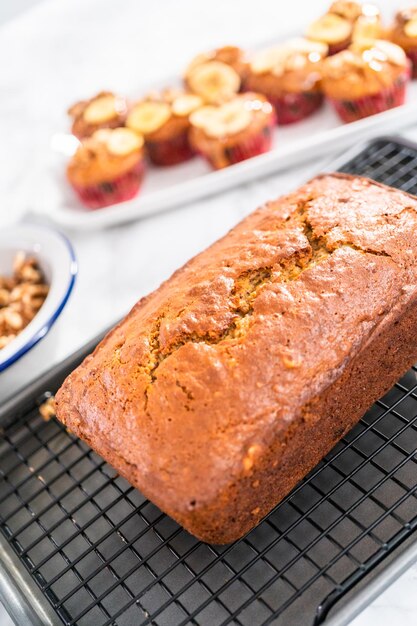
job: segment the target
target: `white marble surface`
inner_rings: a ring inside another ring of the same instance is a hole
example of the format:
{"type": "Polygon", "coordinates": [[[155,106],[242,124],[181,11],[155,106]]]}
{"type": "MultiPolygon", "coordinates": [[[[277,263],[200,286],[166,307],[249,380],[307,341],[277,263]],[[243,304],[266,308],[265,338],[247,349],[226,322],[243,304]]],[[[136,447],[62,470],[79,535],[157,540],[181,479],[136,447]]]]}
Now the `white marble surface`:
{"type": "Polygon", "coordinates": [[[416,597],[417,581],[417,566],[415,564],[401,576],[376,599],[355,619],[351,622],[351,626],[415,626],[417,623],[417,601],[416,597]]]}
{"type": "MultiPolygon", "coordinates": [[[[123,92],[175,74],[195,52],[226,42],[241,42],[248,45],[298,30],[301,21],[306,22],[328,5],[326,1],[296,0],[289,4],[272,0],[237,0],[206,2],[195,0],[163,0],[147,4],[133,0],[118,2],[110,0],[47,0],[40,5],[21,15],[0,30],[0,59],[7,59],[0,69],[0,161],[3,167],[0,182],[0,224],[21,219],[31,199],[25,182],[30,174],[31,164],[44,149],[46,137],[62,124],[62,111],[75,99],[105,87],[123,92]]],[[[321,164],[316,162],[305,165],[294,171],[282,173],[183,208],[111,230],[93,233],[69,233],[79,258],[80,271],[75,291],[61,319],[53,362],[59,361],[125,312],[142,295],[154,288],[186,260],[224,233],[243,216],[262,202],[298,184],[317,171],[321,164]]],[[[407,626],[417,625],[417,567],[414,566],[351,623],[357,626],[385,625],[397,623],[407,626]]],[[[51,363],[39,364],[37,371],[28,371],[28,380],[51,363]]],[[[387,0],[380,3],[389,12],[394,3],[387,0]]],[[[6,617],[0,611],[0,625],[6,624],[6,617]]],[[[417,128],[407,133],[417,138],[417,128]]]]}

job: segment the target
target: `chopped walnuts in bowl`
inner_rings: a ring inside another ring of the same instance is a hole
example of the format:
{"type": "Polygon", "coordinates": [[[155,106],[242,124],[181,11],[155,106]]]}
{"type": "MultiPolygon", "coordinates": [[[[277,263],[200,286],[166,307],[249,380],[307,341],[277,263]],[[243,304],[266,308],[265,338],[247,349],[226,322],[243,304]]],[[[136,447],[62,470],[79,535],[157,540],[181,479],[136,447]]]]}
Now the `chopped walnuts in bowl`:
{"type": "Polygon", "coordinates": [[[49,292],[49,288],[42,271],[35,257],[28,255],[23,252],[19,252],[15,255],[11,276],[0,276],[0,350],[6,346],[31,322],[42,306],[49,292]]]}
{"type": "Polygon", "coordinates": [[[4,404],[16,397],[16,392],[26,387],[29,383],[43,374],[56,360],[57,347],[59,334],[65,326],[64,312],[76,281],[77,263],[72,245],[66,237],[51,227],[28,223],[20,223],[0,228],[0,404],[4,404]]]}

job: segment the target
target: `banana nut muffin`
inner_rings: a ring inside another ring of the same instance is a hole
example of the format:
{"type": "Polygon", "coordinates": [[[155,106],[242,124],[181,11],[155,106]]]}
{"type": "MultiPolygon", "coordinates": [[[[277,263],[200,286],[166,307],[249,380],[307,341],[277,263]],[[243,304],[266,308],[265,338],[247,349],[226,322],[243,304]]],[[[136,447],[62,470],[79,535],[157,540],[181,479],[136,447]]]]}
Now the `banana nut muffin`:
{"type": "Polygon", "coordinates": [[[346,122],[354,121],[389,109],[402,104],[405,98],[406,89],[410,76],[410,63],[402,49],[393,43],[384,40],[368,41],[354,43],[350,48],[328,58],[323,65],[323,73],[322,84],[325,95],[331,101],[342,120],[346,122]]]}
{"type": "Polygon", "coordinates": [[[412,62],[413,74],[413,78],[417,78],[417,5],[397,12],[394,23],[390,31],[390,39],[396,44],[402,47],[412,62]]]}
{"type": "Polygon", "coordinates": [[[265,95],[275,108],[277,115],[278,124],[282,125],[291,123],[301,120],[315,112],[322,105],[323,97],[320,86],[322,61],[327,56],[328,48],[326,44],[301,38],[289,40],[279,45],[258,52],[249,60],[245,83],[245,88],[265,95]]]}
{"type": "Polygon", "coordinates": [[[190,141],[195,150],[205,158],[216,169],[223,168],[263,153],[270,149],[272,141],[272,136],[276,118],[274,110],[272,106],[263,95],[251,92],[246,92],[219,106],[207,105],[195,111],[190,117],[191,128],[190,135],[190,141]]]}
{"type": "Polygon", "coordinates": [[[381,37],[382,29],[379,8],[374,4],[366,2],[357,2],[349,0],[338,0],[332,3],[327,13],[309,25],[305,35],[310,39],[328,44],[330,56],[348,47],[354,41],[360,39],[376,39],[381,37]]]}
{"type": "Polygon", "coordinates": [[[190,159],[195,154],[189,142],[190,117],[191,113],[203,105],[203,101],[201,97],[195,94],[185,92],[181,90],[167,89],[161,92],[152,93],[132,106],[126,121],[126,126],[144,136],[147,153],[151,161],[157,165],[174,165],[190,159]]]}
{"type": "Polygon", "coordinates": [[[68,165],[67,172],[67,177],[78,197],[89,208],[96,209],[133,198],[139,190],[144,174],[143,137],[126,128],[102,129],[97,131],[90,137],[83,140],[68,165]]]}

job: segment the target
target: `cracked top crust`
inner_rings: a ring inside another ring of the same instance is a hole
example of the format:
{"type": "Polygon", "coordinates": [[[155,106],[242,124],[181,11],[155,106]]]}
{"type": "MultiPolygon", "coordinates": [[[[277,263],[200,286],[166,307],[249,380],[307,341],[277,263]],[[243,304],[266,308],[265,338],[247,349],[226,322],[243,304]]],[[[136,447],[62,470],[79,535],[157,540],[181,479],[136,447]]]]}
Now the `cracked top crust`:
{"type": "Polygon", "coordinates": [[[289,430],[300,420],[313,419],[308,412],[308,405],[335,380],[376,331],[394,305],[405,303],[416,293],[417,199],[371,181],[342,174],[317,177],[297,191],[265,205],[241,222],[223,238],[189,262],[149,296],[141,300],[85,361],[68,377],[57,396],[57,415],[71,430],[97,448],[109,450],[109,455],[132,466],[137,486],[164,509],[182,511],[212,501],[230,483],[243,477],[264,454],[273,439],[285,443],[289,430]]]}

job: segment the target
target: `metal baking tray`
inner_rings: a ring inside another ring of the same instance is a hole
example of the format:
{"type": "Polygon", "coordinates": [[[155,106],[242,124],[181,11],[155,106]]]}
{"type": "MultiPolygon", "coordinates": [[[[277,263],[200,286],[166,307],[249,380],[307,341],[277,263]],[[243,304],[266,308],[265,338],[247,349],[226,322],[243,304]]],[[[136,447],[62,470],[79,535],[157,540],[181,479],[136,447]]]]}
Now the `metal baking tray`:
{"type": "MultiPolygon", "coordinates": [[[[352,123],[344,124],[340,121],[329,103],[325,103],[321,110],[296,124],[276,128],[274,134],[273,149],[267,153],[218,171],[212,171],[202,158],[195,158],[185,163],[170,167],[149,167],[144,183],[138,196],[132,200],[95,211],[87,210],[78,202],[65,178],[66,159],[51,149],[39,155],[26,185],[25,200],[29,212],[41,218],[50,220],[65,228],[76,229],[98,229],[138,219],[206,197],[301,163],[353,145],[355,142],[368,140],[384,132],[395,132],[417,121],[417,81],[412,81],[408,88],[407,100],[404,105],[352,123]]],[[[69,137],[58,133],[51,137],[52,146],[64,145],[69,137]]],[[[178,79],[167,80],[165,84],[175,84],[178,79]]]]}
{"type": "MultiPolygon", "coordinates": [[[[144,624],[172,626],[195,624],[202,626],[234,624],[243,626],[345,624],[417,557],[417,367],[413,367],[382,399],[375,403],[358,424],[260,525],[238,542],[228,546],[211,546],[197,541],[142,496],[96,454],[55,420],[45,421],[39,416],[39,405],[95,345],[97,339],[1,407],[0,482],[0,597],[18,624],[98,626],[144,624]]],[[[340,170],[363,174],[412,192],[417,192],[417,146],[394,138],[380,138],[351,153],[340,170]]]]}

